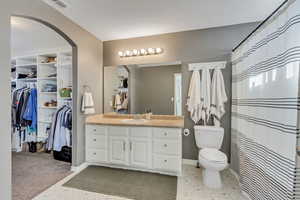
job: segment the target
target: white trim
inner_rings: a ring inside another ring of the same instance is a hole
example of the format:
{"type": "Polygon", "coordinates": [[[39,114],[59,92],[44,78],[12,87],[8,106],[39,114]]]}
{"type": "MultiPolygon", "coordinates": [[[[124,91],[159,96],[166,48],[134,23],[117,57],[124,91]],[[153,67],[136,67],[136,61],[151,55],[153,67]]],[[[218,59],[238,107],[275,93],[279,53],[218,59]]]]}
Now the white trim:
{"type": "Polygon", "coordinates": [[[87,168],[89,165],[89,164],[85,162],[80,165],[78,166],[72,166],[71,169],[72,172],[78,173],[87,168]]]}
{"type": "Polygon", "coordinates": [[[198,63],[193,63],[189,64],[189,71],[197,71],[205,69],[225,69],[226,67],[226,63],[228,62],[224,61],[219,61],[221,62],[214,62],[198,63]]]}
{"type": "Polygon", "coordinates": [[[197,166],[197,164],[198,160],[184,159],[182,159],[182,163],[186,165],[190,165],[197,166]]]}

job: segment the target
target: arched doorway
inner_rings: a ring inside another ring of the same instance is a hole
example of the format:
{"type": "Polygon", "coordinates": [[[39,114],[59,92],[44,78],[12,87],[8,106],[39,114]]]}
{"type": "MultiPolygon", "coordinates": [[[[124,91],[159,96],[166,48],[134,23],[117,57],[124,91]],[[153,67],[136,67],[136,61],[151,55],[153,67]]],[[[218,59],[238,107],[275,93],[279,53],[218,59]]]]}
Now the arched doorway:
{"type": "MultiPolygon", "coordinates": [[[[72,60],[71,60],[73,73],[71,75],[73,90],[73,95],[77,96],[76,95],[77,91],[76,84],[77,77],[76,79],[77,73],[77,47],[75,43],[64,33],[54,26],[42,20],[31,17],[22,16],[18,15],[15,15],[11,18],[16,18],[25,19],[28,21],[32,21],[32,22],[40,24],[42,26],[46,26],[49,31],[53,31],[59,35],[70,45],[71,49],[72,60]]],[[[39,58],[41,57],[45,57],[53,55],[52,53],[35,53],[33,57],[37,56],[36,63],[36,68],[39,67],[40,63],[39,58]],[[39,56],[42,55],[44,56],[39,56]]],[[[53,176],[51,176],[51,181],[43,185],[40,189],[41,191],[46,187],[52,186],[46,184],[52,184],[56,183],[52,181],[60,181],[57,179],[53,179],[53,176]]],[[[75,128],[71,131],[73,132],[72,138],[73,140],[76,136],[76,126],[72,126],[75,128]]],[[[76,115],[73,114],[72,120],[72,124],[76,124],[76,115]]],[[[77,105],[76,98],[72,98],[71,100],[73,105],[77,105]]],[[[35,81],[38,82],[45,83],[41,81],[39,81],[43,79],[41,78],[37,76],[35,81]]],[[[30,66],[30,63],[25,63],[22,67],[26,67],[30,66]]],[[[30,166],[34,169],[34,162],[32,162],[30,166]]],[[[38,123],[37,128],[40,129],[40,125],[38,120],[37,125],[38,123]]],[[[17,196],[19,195],[13,195],[13,199],[15,200],[17,196]]],[[[43,66],[49,66],[47,65],[51,63],[45,63],[47,64],[43,64],[43,66]]],[[[74,111],[76,108],[76,106],[72,106],[74,111]]],[[[35,194],[29,194],[29,195],[30,197],[34,197],[30,195],[37,195],[35,194]]],[[[24,84],[23,80],[22,79],[22,83],[20,87],[24,84]]],[[[43,170],[41,165],[40,166],[42,171],[46,169],[44,168],[43,170]]],[[[33,181],[31,177],[27,177],[27,179],[31,179],[33,181]]],[[[16,68],[20,67],[22,66],[17,65],[16,68]]],[[[48,96],[50,93],[49,91],[46,95],[48,96]]],[[[37,106],[41,106],[44,104],[40,104],[37,106]]],[[[21,170],[17,171],[20,172],[24,172],[21,170]]],[[[25,84],[26,85],[28,80],[27,79],[25,84]]],[[[14,175],[14,171],[12,171],[13,176],[14,175]]],[[[13,183],[13,187],[15,187],[14,184],[14,180],[13,183]]],[[[43,184],[36,184],[40,186],[43,184]]],[[[63,177],[56,177],[59,178],[65,178],[63,177]]],[[[56,77],[56,79],[58,79],[57,74],[56,77]]],[[[54,76],[49,78],[55,78],[54,76]]],[[[43,97],[43,99],[48,99],[44,97],[43,97]]],[[[36,168],[35,171],[39,171],[36,168]]],[[[56,92],[59,93],[58,89],[56,92]]],[[[58,60],[57,63],[56,68],[58,64],[58,60]]],[[[56,102],[58,104],[59,104],[57,100],[56,102]]],[[[43,76],[45,76],[45,72],[44,74],[43,76]]],[[[54,79],[50,79],[48,80],[52,80],[54,79]]],[[[36,84],[39,85],[39,83],[36,84]]],[[[37,115],[40,116],[40,114],[37,115]]],[[[38,163],[35,164],[38,165],[38,163]]],[[[28,56],[31,57],[33,56],[28,56]]],[[[57,72],[58,74],[58,69],[57,72]]],[[[44,79],[45,77],[42,78],[44,79]]],[[[46,121],[48,120],[43,120],[46,121]]],[[[39,107],[38,108],[39,111],[39,107]]]]}

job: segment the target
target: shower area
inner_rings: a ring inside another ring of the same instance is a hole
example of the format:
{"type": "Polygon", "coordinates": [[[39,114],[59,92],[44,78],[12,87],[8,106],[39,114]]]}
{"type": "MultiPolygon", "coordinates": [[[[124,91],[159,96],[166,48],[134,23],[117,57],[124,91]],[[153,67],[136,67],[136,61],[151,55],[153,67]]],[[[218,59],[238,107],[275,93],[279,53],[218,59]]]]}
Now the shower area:
{"type": "Polygon", "coordinates": [[[300,0],[289,0],[284,2],[281,6],[272,16],[241,45],[234,50],[232,57],[232,139],[234,144],[232,147],[232,154],[237,165],[235,170],[239,173],[241,188],[243,193],[251,199],[256,200],[263,199],[281,200],[296,199],[300,199],[299,177],[300,158],[297,153],[300,149],[299,130],[300,114],[299,116],[300,102],[299,91],[300,43],[300,0]]]}

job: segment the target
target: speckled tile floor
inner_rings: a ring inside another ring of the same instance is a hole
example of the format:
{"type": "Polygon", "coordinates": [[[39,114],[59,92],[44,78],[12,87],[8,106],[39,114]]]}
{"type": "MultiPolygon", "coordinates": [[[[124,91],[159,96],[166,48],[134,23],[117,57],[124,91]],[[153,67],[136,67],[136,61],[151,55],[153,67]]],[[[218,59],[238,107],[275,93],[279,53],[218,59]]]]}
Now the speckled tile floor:
{"type": "MultiPolygon", "coordinates": [[[[240,193],[238,183],[234,176],[231,174],[229,170],[224,170],[222,173],[222,177],[224,185],[223,189],[217,190],[209,189],[204,186],[202,180],[202,175],[201,170],[189,165],[183,165],[183,176],[178,178],[177,200],[245,200],[240,193]]],[[[101,194],[90,192],[80,190],[61,186],[77,174],[74,173],[42,193],[32,200],[129,200],[129,199],[101,194]]]]}

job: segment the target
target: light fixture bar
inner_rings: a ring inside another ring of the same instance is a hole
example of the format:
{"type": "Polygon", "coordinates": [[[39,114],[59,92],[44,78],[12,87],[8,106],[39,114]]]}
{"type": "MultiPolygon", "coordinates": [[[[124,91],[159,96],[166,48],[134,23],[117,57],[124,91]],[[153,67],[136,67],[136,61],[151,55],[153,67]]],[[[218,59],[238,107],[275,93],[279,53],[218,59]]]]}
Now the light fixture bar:
{"type": "Polygon", "coordinates": [[[142,56],[153,55],[157,55],[163,53],[163,49],[158,47],[159,48],[151,48],[143,49],[145,48],[140,49],[136,49],[123,51],[119,51],[118,54],[121,58],[123,57],[127,57],[142,56]]]}

